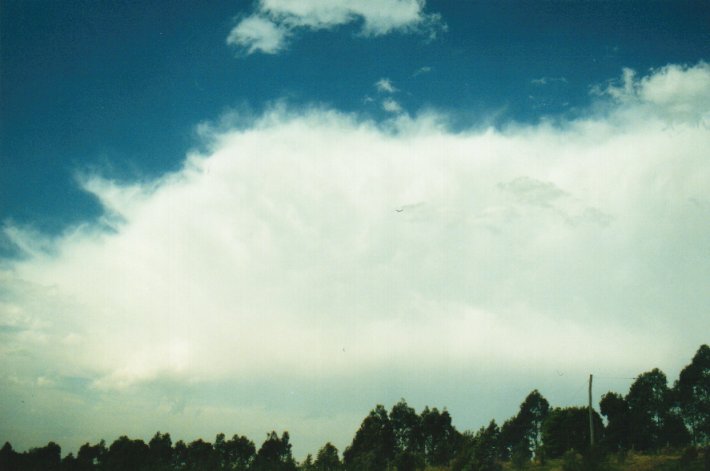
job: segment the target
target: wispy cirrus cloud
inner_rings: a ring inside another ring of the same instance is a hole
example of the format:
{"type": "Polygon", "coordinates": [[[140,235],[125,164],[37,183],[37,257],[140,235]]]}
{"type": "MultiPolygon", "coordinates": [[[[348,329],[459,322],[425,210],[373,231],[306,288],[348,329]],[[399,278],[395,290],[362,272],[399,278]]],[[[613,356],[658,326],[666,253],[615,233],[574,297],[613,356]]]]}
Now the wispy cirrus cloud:
{"type": "MultiPolygon", "coordinates": [[[[54,416],[46,428],[23,427],[27,446],[56,438],[69,445],[91,438],[152,435],[154,423],[162,423],[177,437],[211,436],[216,431],[250,433],[255,440],[266,430],[283,427],[292,433],[299,455],[314,451],[328,439],[344,448],[368,407],[405,396],[417,407],[445,398],[454,418],[469,410],[471,395],[488,405],[457,426],[477,426],[494,416],[501,418],[550,371],[587,373],[597,368],[635,374],[646,367],[679,368],[670,358],[686,359],[704,339],[709,298],[710,192],[710,121],[705,104],[710,98],[710,68],[702,63],[692,67],[669,66],[642,77],[632,73],[598,91],[602,103],[585,116],[564,123],[450,131],[439,114],[397,115],[381,124],[320,107],[301,110],[277,107],[238,126],[201,126],[204,151],[189,154],[182,169],[150,182],[118,182],[87,174],[81,184],[105,206],[106,219],[85,224],[54,238],[6,224],[5,232],[25,254],[22,260],[3,260],[0,266],[0,390],[1,440],[21,422],[54,416]],[[500,390],[512,392],[499,406],[500,390]],[[32,409],[17,406],[31,398],[32,409]],[[495,392],[480,385],[496,383],[495,392]]],[[[553,402],[567,401],[579,384],[554,384],[544,394],[553,402]]]]}
{"type": "Polygon", "coordinates": [[[412,74],[412,77],[415,77],[432,72],[433,68],[430,66],[423,66],[418,69],[412,74]]]}
{"type": "Polygon", "coordinates": [[[409,33],[426,34],[431,38],[435,37],[438,31],[445,29],[445,25],[438,14],[425,12],[425,0],[359,0],[355,1],[339,0],[305,0],[296,2],[288,0],[259,0],[252,15],[240,20],[230,33],[227,39],[228,44],[238,47],[248,54],[259,52],[272,54],[282,51],[287,45],[288,39],[299,31],[332,29],[336,27],[355,22],[362,21],[361,35],[366,37],[381,36],[397,31],[409,33]]]}
{"type": "Polygon", "coordinates": [[[564,77],[542,77],[530,80],[532,85],[542,86],[555,83],[560,84],[565,84],[569,81],[564,77]]]}

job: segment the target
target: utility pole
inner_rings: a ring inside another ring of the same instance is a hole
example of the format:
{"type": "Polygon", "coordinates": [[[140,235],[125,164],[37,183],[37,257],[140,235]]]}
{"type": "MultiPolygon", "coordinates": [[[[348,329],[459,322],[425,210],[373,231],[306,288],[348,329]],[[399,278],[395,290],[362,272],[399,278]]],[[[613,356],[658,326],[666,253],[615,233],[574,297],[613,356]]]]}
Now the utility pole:
{"type": "Polygon", "coordinates": [[[593,419],[592,396],[592,384],[593,376],[591,373],[589,376],[589,416],[590,438],[590,444],[592,448],[594,445],[594,430],[593,419]]]}

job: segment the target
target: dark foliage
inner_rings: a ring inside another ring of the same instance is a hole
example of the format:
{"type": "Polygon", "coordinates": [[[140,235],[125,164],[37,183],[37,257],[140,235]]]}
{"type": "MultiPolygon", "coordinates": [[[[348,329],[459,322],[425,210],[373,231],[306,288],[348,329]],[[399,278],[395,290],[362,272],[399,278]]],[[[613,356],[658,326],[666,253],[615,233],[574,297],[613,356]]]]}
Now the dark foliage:
{"type": "Polygon", "coordinates": [[[390,461],[394,458],[396,441],[393,429],[387,411],[382,405],[378,405],[369,414],[362,423],[355,436],[351,445],[344,451],[344,461],[347,469],[356,469],[365,471],[386,469],[390,461]]]}
{"type": "Polygon", "coordinates": [[[288,432],[283,432],[282,436],[279,438],[275,431],[267,435],[267,439],[262,445],[256,455],[252,469],[258,471],[296,471],[296,463],[292,456],[291,449],[290,438],[288,432]]]}
{"type": "Polygon", "coordinates": [[[436,408],[430,409],[426,406],[421,415],[423,435],[424,437],[424,452],[427,464],[434,466],[443,466],[448,465],[458,451],[458,447],[461,437],[460,433],[453,427],[451,417],[445,408],[441,413],[436,408]]]}
{"type": "Polygon", "coordinates": [[[549,412],[549,403],[537,390],[533,390],[521,404],[517,415],[504,423],[500,435],[500,454],[503,459],[514,459],[516,463],[530,460],[535,453],[540,454],[542,441],[542,426],[549,412]]]}
{"type": "Polygon", "coordinates": [[[692,442],[698,446],[710,442],[710,346],[702,345],[698,350],[690,363],[680,372],[679,379],[675,382],[673,390],[674,406],[678,408],[681,417],[691,434],[692,442]]]}
{"type": "Polygon", "coordinates": [[[606,445],[612,450],[632,448],[641,451],[653,451],[665,446],[680,447],[689,443],[691,438],[677,407],[673,407],[673,392],[668,388],[665,374],[656,368],[637,377],[625,398],[615,393],[607,393],[600,403],[601,412],[608,418],[606,445]]]}
{"type": "Polygon", "coordinates": [[[337,448],[328,442],[318,451],[312,470],[315,471],[339,471],[343,469],[343,465],[339,457],[337,448]]]}
{"type": "MultiPolygon", "coordinates": [[[[542,438],[545,455],[549,458],[559,458],[570,449],[580,453],[586,453],[590,446],[589,408],[575,407],[567,408],[555,408],[551,410],[543,425],[542,438]]],[[[593,410],[593,420],[596,440],[598,440],[603,430],[603,423],[597,412],[593,410]]]]}
{"type": "Polygon", "coordinates": [[[463,433],[458,454],[452,465],[452,471],[499,471],[502,467],[498,459],[499,454],[498,449],[498,445],[500,438],[500,431],[498,426],[495,421],[491,421],[486,429],[482,427],[475,435],[470,432],[463,433]]]}

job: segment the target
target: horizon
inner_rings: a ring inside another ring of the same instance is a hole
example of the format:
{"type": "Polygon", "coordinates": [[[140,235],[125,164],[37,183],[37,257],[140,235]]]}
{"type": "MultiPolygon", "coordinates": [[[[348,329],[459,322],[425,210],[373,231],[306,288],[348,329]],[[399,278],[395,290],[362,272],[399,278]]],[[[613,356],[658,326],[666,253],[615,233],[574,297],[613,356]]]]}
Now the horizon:
{"type": "MultiPolygon", "coordinates": [[[[163,430],[157,430],[156,432],[145,437],[131,437],[124,434],[116,437],[112,440],[107,440],[102,438],[93,443],[87,441],[81,445],[97,446],[102,444],[107,449],[111,449],[114,442],[124,438],[143,441],[145,444],[149,444],[149,438],[161,437],[169,437],[173,447],[177,445],[181,442],[189,447],[194,442],[203,441],[209,444],[214,444],[209,437],[195,437],[186,440],[181,437],[173,442],[172,436],[169,431],[163,430]]],[[[505,428],[509,421],[517,418],[515,414],[499,423],[494,417],[487,423],[482,424],[478,429],[470,429],[460,430],[456,429],[454,418],[448,415],[451,420],[451,424],[458,433],[462,435],[469,434],[473,436],[488,428],[492,425],[505,428]]],[[[260,439],[254,440],[252,437],[240,435],[238,431],[231,435],[227,435],[221,432],[216,432],[214,443],[217,443],[220,436],[224,439],[230,440],[235,439],[249,439],[255,447],[255,450],[259,450],[260,439]]],[[[379,403],[370,409],[370,414],[382,406],[391,415],[394,408],[402,406],[409,407],[406,399],[402,397],[396,403],[384,405],[379,403]]],[[[448,410],[447,406],[439,407],[427,404],[421,410],[411,409],[414,413],[421,417],[428,411],[437,412],[448,414],[448,410]]],[[[579,405],[581,404],[561,406],[554,404],[548,404],[550,413],[559,410],[582,409],[586,414],[589,404],[579,405]]],[[[284,436],[284,434],[289,434],[289,446],[293,447],[294,443],[293,439],[288,430],[272,430],[263,434],[268,438],[264,439],[264,444],[273,437],[273,434],[284,436]]],[[[629,380],[634,382],[631,386],[638,384],[635,380],[644,374],[650,374],[659,370],[655,369],[656,368],[647,370],[635,377],[630,378],[618,377],[609,377],[601,376],[601,380],[629,380]]],[[[536,395],[544,401],[547,399],[535,388],[529,392],[526,396],[525,400],[521,400],[520,409],[517,411],[519,416],[524,405],[531,396],[536,395]]],[[[47,445],[53,444],[58,445],[61,451],[60,454],[62,458],[77,454],[78,447],[68,451],[51,439],[47,445]]],[[[685,369],[690,367],[691,363],[698,361],[702,364],[701,356],[701,352],[704,347],[707,351],[707,345],[703,344],[698,349],[692,358],[684,368],[685,369]]],[[[302,464],[317,455],[317,450],[311,450],[302,457],[292,457],[296,459],[296,464],[302,464]]],[[[602,427],[608,426],[609,418],[600,412],[596,413],[596,405],[592,403],[591,405],[597,418],[601,421],[602,427]]],[[[10,442],[6,441],[5,446],[10,445],[10,450],[16,453],[26,452],[41,448],[40,445],[28,447],[26,450],[18,450],[12,446],[10,442]]],[[[335,448],[340,459],[345,458],[345,452],[353,443],[348,444],[341,449],[335,448]]],[[[673,388],[677,388],[679,380],[672,381],[672,378],[667,378],[669,391],[673,388]]],[[[589,399],[591,400],[593,380],[592,382],[593,375],[589,375],[589,399]]],[[[628,401],[628,394],[631,394],[631,387],[626,395],[620,392],[621,397],[628,401]]],[[[599,430],[595,433],[597,437],[604,435],[604,430],[599,430]]],[[[614,391],[610,390],[602,395],[602,402],[606,393],[614,393],[619,394],[619,391],[614,391]]],[[[334,446],[329,439],[322,446],[330,445],[334,446]]],[[[367,417],[366,415],[363,419],[363,424],[367,417]]],[[[355,439],[355,433],[353,439],[355,439]]]]}

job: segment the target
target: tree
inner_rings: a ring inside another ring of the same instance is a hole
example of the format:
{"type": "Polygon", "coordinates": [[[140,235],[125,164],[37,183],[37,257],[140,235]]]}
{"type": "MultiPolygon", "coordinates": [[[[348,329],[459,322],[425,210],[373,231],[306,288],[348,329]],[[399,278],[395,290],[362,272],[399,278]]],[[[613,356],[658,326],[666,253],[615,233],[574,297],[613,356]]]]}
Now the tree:
{"type": "Polygon", "coordinates": [[[542,442],[542,425],[548,414],[549,410],[549,403],[537,390],[533,390],[526,398],[521,405],[518,415],[524,430],[524,437],[529,445],[530,449],[534,452],[539,449],[542,442]]]}
{"type": "Polygon", "coordinates": [[[446,409],[440,412],[436,408],[430,409],[427,407],[421,412],[421,417],[424,451],[427,463],[432,466],[447,466],[454,457],[457,451],[457,447],[461,437],[459,432],[453,427],[451,417],[446,409]]]}
{"type": "Polygon", "coordinates": [[[197,439],[190,443],[185,450],[185,459],[186,469],[192,471],[213,470],[217,468],[219,460],[219,458],[212,444],[201,439],[197,439]]]}
{"type": "Polygon", "coordinates": [[[3,470],[13,471],[18,469],[18,454],[13,450],[12,446],[9,442],[5,442],[4,446],[0,450],[0,469],[3,470]]]}
{"type": "Polygon", "coordinates": [[[141,440],[132,440],[125,436],[121,436],[112,443],[105,455],[103,466],[106,471],[142,470],[149,468],[149,447],[141,440]]]}
{"type": "Polygon", "coordinates": [[[79,449],[75,460],[74,461],[74,469],[81,471],[97,469],[105,460],[108,451],[104,440],[101,440],[97,445],[90,445],[88,442],[82,445],[79,449]]]}
{"type": "Polygon", "coordinates": [[[337,448],[328,442],[317,453],[312,469],[316,471],[338,471],[342,470],[343,466],[341,462],[337,448]]]}
{"type": "MultiPolygon", "coordinates": [[[[504,422],[500,430],[498,451],[500,458],[506,461],[512,459],[513,448],[520,448],[524,442],[525,433],[521,423],[517,416],[508,419],[504,422]]],[[[529,450],[529,447],[524,447],[529,450]]]]}
{"type": "Polygon", "coordinates": [[[481,427],[475,435],[470,432],[466,432],[462,436],[459,452],[452,465],[452,471],[498,471],[502,468],[498,460],[499,455],[498,448],[500,429],[493,419],[486,428],[481,427]]]}
{"type": "Polygon", "coordinates": [[[681,445],[689,439],[687,431],[677,417],[671,412],[671,393],[667,385],[667,380],[665,374],[657,368],[651,371],[641,374],[631,386],[626,398],[629,409],[629,414],[631,445],[640,450],[652,450],[668,444],[681,445]]]}
{"type": "MultiPolygon", "coordinates": [[[[62,471],[80,471],[81,469],[78,464],[77,458],[71,452],[61,460],[60,468],[58,468],[62,471]]],[[[0,470],[5,470],[4,469],[0,463],[0,470]]]]}
{"type": "Polygon", "coordinates": [[[172,468],[176,470],[182,470],[187,469],[187,446],[183,440],[179,440],[175,444],[173,451],[172,464],[172,468]]]}
{"type": "Polygon", "coordinates": [[[296,463],[292,456],[290,440],[288,432],[283,432],[280,439],[274,430],[271,433],[267,434],[267,438],[257,452],[253,466],[253,469],[260,471],[296,471],[296,463]]]}
{"type": "Polygon", "coordinates": [[[602,396],[600,403],[600,408],[601,414],[605,416],[607,420],[607,426],[605,430],[604,444],[610,451],[618,451],[628,449],[630,444],[629,419],[629,408],[627,402],[619,393],[609,392],[602,396]]]}
{"type": "Polygon", "coordinates": [[[663,422],[670,409],[670,398],[665,374],[657,369],[651,371],[641,374],[631,386],[626,398],[629,408],[629,417],[632,427],[632,442],[635,447],[641,450],[656,449],[660,443],[660,438],[663,422]]]}
{"type": "Polygon", "coordinates": [[[224,434],[219,434],[216,438],[214,447],[218,456],[219,464],[221,470],[239,471],[247,471],[255,459],[256,451],[254,443],[245,436],[234,435],[230,440],[225,441],[224,434]]]}
{"type": "Polygon", "coordinates": [[[701,345],[694,356],[690,364],[685,367],[680,373],[679,378],[674,385],[673,392],[676,405],[684,422],[690,431],[693,443],[697,445],[707,444],[710,439],[710,347],[706,345],[701,345]]]}
{"type": "Polygon", "coordinates": [[[171,438],[169,433],[162,434],[158,431],[151,439],[148,444],[149,450],[149,460],[151,469],[156,470],[164,470],[171,469],[172,457],[173,451],[171,438]]]}
{"type": "Polygon", "coordinates": [[[415,454],[423,452],[423,442],[422,419],[418,416],[413,408],[409,407],[403,398],[398,403],[393,406],[389,416],[395,440],[395,445],[397,452],[407,452],[415,454]]]}
{"type": "Polygon", "coordinates": [[[533,390],[520,405],[518,413],[515,417],[505,422],[501,430],[501,453],[503,457],[508,458],[516,457],[516,461],[521,462],[527,457],[528,461],[536,453],[540,453],[542,440],[542,425],[549,411],[549,403],[537,390],[533,390]]]}
{"type": "Polygon", "coordinates": [[[48,471],[59,470],[61,465],[61,449],[59,445],[53,442],[50,442],[44,447],[33,448],[17,457],[18,469],[25,471],[48,471]]]}
{"type": "MultiPolygon", "coordinates": [[[[572,450],[582,454],[586,453],[590,446],[589,427],[589,412],[587,407],[570,407],[566,408],[555,408],[550,411],[542,427],[542,441],[545,455],[550,458],[560,458],[567,450],[572,450]]],[[[603,429],[603,424],[599,415],[594,410],[593,417],[595,434],[599,434],[603,429]]],[[[600,434],[596,437],[601,439],[600,434]]]]}
{"type": "Polygon", "coordinates": [[[363,421],[355,436],[351,445],[347,447],[344,453],[344,459],[347,469],[362,471],[378,471],[386,469],[394,457],[396,444],[394,433],[387,412],[382,405],[377,405],[363,421]]]}
{"type": "Polygon", "coordinates": [[[394,405],[389,415],[395,440],[395,454],[394,461],[395,465],[399,471],[407,471],[423,468],[424,464],[424,439],[422,425],[422,420],[413,408],[409,407],[403,398],[398,403],[394,405]]]}

